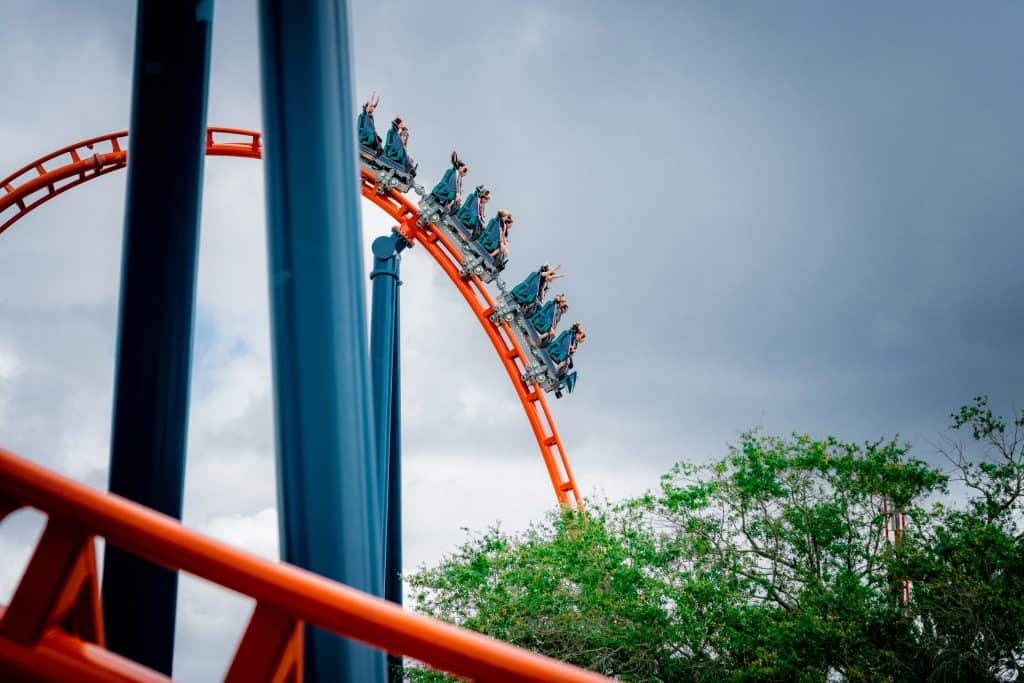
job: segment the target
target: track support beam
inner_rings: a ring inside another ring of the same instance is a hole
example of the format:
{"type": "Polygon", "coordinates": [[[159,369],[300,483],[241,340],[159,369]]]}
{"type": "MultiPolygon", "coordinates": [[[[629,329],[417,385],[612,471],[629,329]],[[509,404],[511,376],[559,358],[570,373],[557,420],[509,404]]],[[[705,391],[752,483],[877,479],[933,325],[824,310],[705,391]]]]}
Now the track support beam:
{"type": "MultiPolygon", "coordinates": [[[[403,589],[401,575],[402,565],[401,454],[400,330],[399,274],[400,253],[409,243],[397,232],[377,238],[373,243],[374,267],[370,275],[372,283],[371,356],[377,446],[381,499],[386,502],[384,513],[384,544],[385,598],[402,605],[403,589]]],[[[389,681],[398,682],[403,680],[402,657],[388,656],[389,681]]]]}
{"type": "MultiPolygon", "coordinates": [[[[128,171],[109,485],[110,491],[180,520],[182,509],[202,173],[205,154],[206,118],[213,1],[173,2],[139,0],[137,14],[130,148],[132,163],[128,171]]],[[[177,584],[177,574],[107,544],[103,580],[103,608],[108,648],[169,676],[172,670],[177,584]]]]}
{"type": "MultiPolygon", "coordinates": [[[[364,269],[359,212],[359,185],[351,112],[355,110],[351,87],[348,12],[345,0],[262,0],[259,5],[265,142],[268,245],[277,454],[279,515],[283,560],[374,595],[383,596],[383,529],[367,357],[364,269]]],[[[311,627],[304,636],[304,670],[307,681],[383,681],[386,674],[384,653],[311,627]]]]}

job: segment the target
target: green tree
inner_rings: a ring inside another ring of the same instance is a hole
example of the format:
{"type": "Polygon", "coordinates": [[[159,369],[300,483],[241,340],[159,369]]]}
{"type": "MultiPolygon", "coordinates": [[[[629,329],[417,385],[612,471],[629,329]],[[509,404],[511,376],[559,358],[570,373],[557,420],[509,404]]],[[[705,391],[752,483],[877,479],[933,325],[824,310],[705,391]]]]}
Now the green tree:
{"type": "Polygon", "coordinates": [[[968,493],[964,504],[946,509],[940,506],[931,526],[913,537],[905,550],[906,571],[912,582],[912,611],[920,625],[918,645],[920,656],[927,656],[930,679],[984,681],[1021,680],[1024,652],[1024,535],[1021,522],[1024,491],[1024,410],[1010,421],[992,413],[987,398],[981,395],[952,415],[951,434],[940,449],[953,465],[954,478],[968,493]],[[966,442],[959,436],[970,435],[966,442]]]}
{"type": "Polygon", "coordinates": [[[735,680],[826,680],[830,675],[848,680],[913,680],[898,646],[910,626],[893,597],[894,553],[885,543],[882,498],[916,518],[926,515],[916,502],[944,485],[944,477],[921,461],[909,457],[906,447],[894,442],[856,444],[797,435],[787,440],[754,433],[745,434],[724,460],[703,468],[679,465],[663,478],[660,491],[632,503],[649,513],[652,526],[680,550],[670,573],[715,584],[736,585],[740,594],[718,626],[727,633],[714,654],[735,680]]]}
{"type": "MultiPolygon", "coordinates": [[[[967,433],[979,454],[951,439],[949,451],[957,481],[970,493],[961,506],[936,503],[947,491],[948,476],[909,454],[909,446],[891,440],[858,444],[799,435],[783,438],[747,432],[722,460],[705,466],[677,464],[651,493],[616,505],[589,503],[585,515],[565,511],[512,536],[494,528],[469,540],[440,564],[409,577],[419,611],[626,681],[824,681],[1015,680],[1024,648],[1024,564],[1020,526],[1024,488],[1024,414],[1010,424],[992,414],[981,397],[953,415],[953,434],[967,433]],[[896,548],[886,541],[882,501],[905,514],[911,523],[896,548]],[[905,581],[913,585],[909,604],[898,599],[905,581]]],[[[414,669],[409,677],[430,680],[439,675],[414,669]]]]}
{"type": "MultiPolygon", "coordinates": [[[[415,608],[425,613],[599,672],[634,680],[665,679],[672,667],[672,649],[665,646],[678,640],[674,635],[667,637],[675,622],[665,603],[670,590],[661,577],[648,571],[667,562],[653,535],[642,526],[639,514],[624,514],[593,504],[584,517],[570,511],[532,526],[525,532],[512,538],[495,527],[471,539],[434,569],[426,569],[408,578],[415,593],[415,608]]],[[[427,672],[414,672],[413,678],[431,679],[427,672]]]]}

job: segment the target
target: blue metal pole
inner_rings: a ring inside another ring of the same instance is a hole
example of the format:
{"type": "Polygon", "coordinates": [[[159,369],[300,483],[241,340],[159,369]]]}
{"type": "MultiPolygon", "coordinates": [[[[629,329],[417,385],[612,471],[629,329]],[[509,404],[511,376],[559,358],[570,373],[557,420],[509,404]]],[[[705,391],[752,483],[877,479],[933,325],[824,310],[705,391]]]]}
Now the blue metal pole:
{"type": "MultiPolygon", "coordinates": [[[[375,435],[377,446],[378,474],[378,485],[382,502],[387,501],[389,478],[389,462],[391,431],[391,417],[394,350],[397,343],[395,336],[395,313],[397,309],[398,267],[398,251],[404,247],[404,239],[395,232],[390,235],[378,237],[373,243],[374,267],[370,275],[372,290],[371,334],[370,339],[372,384],[374,401],[375,435]]],[[[380,530],[383,539],[386,533],[386,518],[380,530]]]]}
{"type": "MultiPolygon", "coordinates": [[[[182,511],[192,337],[213,5],[213,1],[171,2],[143,0],[138,3],[116,367],[109,490],[179,519],[182,511]]],[[[177,574],[107,544],[105,551],[102,594],[107,647],[169,676],[172,672],[177,585],[177,574]]]]}
{"type": "MultiPolygon", "coordinates": [[[[386,516],[385,594],[386,599],[401,605],[403,601],[402,562],[402,516],[401,439],[401,382],[400,291],[396,287],[394,313],[394,350],[392,384],[392,400],[390,416],[391,435],[389,446],[388,489],[386,516]]],[[[404,680],[403,661],[401,656],[391,655],[389,659],[389,678],[392,683],[400,683],[404,680]]],[[[396,285],[401,285],[400,279],[396,285]]]]}
{"type": "MultiPolygon", "coordinates": [[[[349,124],[354,110],[351,86],[347,5],[341,0],[261,0],[260,9],[269,268],[275,396],[279,513],[282,559],[367,592],[383,596],[383,552],[381,504],[375,455],[367,357],[365,305],[354,132],[349,124]]],[[[307,629],[305,644],[306,681],[383,681],[386,674],[384,653],[316,629],[307,629]]]]}
{"type": "MultiPolygon", "coordinates": [[[[400,605],[402,601],[401,562],[401,482],[400,459],[400,359],[399,254],[408,244],[397,232],[387,236],[378,237],[373,243],[374,267],[370,277],[372,284],[371,353],[374,405],[381,497],[386,502],[382,532],[384,538],[385,598],[400,605]]],[[[388,656],[389,681],[402,681],[402,657],[388,656]]]]}

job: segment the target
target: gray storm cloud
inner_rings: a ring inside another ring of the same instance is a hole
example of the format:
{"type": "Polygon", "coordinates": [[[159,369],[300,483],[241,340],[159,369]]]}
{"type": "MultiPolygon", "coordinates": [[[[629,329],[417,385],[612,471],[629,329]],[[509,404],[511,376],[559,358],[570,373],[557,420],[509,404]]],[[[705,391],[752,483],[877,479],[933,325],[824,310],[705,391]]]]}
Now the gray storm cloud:
{"type": "MultiPolygon", "coordinates": [[[[450,3],[377,2],[352,4],[358,97],[379,90],[385,117],[400,114],[413,131],[410,146],[426,185],[440,175],[452,147],[471,165],[470,181],[491,187],[494,206],[515,213],[508,280],[516,280],[544,261],[563,264],[570,315],[588,326],[577,393],[551,406],[582,490],[617,497],[640,493],[677,459],[704,459],[752,425],[865,439],[897,433],[922,444],[945,426],[945,414],[974,393],[989,393],[995,406],[1020,401],[1024,272],[1020,267],[1024,186],[1019,65],[1024,62],[1024,9],[1013,2],[960,6],[929,3],[825,5],[807,2],[735,6],[676,2],[450,3]]],[[[0,237],[0,444],[98,487],[106,484],[124,178],[110,175],[47,204],[0,237]]],[[[513,528],[537,517],[555,501],[511,388],[458,294],[416,248],[402,262],[407,568],[435,560],[462,537],[461,526],[480,528],[499,518],[513,528]]],[[[213,159],[206,168],[185,521],[192,526],[267,556],[277,547],[261,167],[252,161],[213,159]]],[[[69,142],[127,126],[135,9],[131,2],[5,4],[0,25],[0,58],[9,68],[0,106],[0,175],[69,142]]],[[[216,3],[209,123],[260,129],[257,28],[253,3],[216,3]]],[[[249,610],[245,602],[191,580],[182,585],[177,672],[182,680],[207,680],[223,670],[249,610]]],[[[0,528],[2,556],[27,557],[34,521],[12,520],[0,528]]],[[[363,207],[365,242],[391,227],[367,205],[363,207]]],[[[17,576],[4,566],[1,601],[17,576]]]]}

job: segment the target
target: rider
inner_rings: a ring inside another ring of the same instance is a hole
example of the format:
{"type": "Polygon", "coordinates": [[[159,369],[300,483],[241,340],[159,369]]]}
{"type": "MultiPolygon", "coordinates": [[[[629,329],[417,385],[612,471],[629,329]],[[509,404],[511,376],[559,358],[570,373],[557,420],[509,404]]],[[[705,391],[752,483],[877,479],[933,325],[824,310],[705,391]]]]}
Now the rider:
{"type": "Polygon", "coordinates": [[[404,171],[412,174],[416,168],[412,158],[408,155],[406,147],[408,139],[408,130],[401,118],[397,117],[393,120],[387,135],[384,147],[384,154],[385,158],[397,165],[404,171]]]}
{"type": "Polygon", "coordinates": [[[490,191],[482,185],[476,187],[466,200],[462,207],[455,216],[466,228],[470,233],[470,239],[476,239],[480,234],[483,227],[484,211],[484,205],[489,201],[490,191]]]}
{"type": "Polygon", "coordinates": [[[358,138],[359,144],[368,148],[376,153],[380,153],[380,148],[381,138],[376,134],[373,116],[376,107],[379,103],[380,99],[376,91],[373,91],[367,102],[363,105],[362,112],[358,118],[358,138]]]}
{"type": "Polygon", "coordinates": [[[547,347],[548,356],[554,362],[557,375],[559,379],[565,378],[569,369],[573,369],[573,362],[572,357],[578,348],[579,344],[585,341],[586,335],[581,323],[575,321],[570,328],[564,331],[552,342],[547,347]]]}
{"type": "Polygon", "coordinates": [[[513,217],[509,211],[501,208],[495,217],[491,219],[478,239],[477,244],[490,255],[499,268],[503,268],[507,262],[509,253],[508,244],[508,231],[513,222],[513,217]]]}
{"type": "Polygon", "coordinates": [[[540,269],[532,273],[512,290],[512,297],[519,305],[523,315],[529,318],[536,314],[546,294],[547,289],[551,281],[565,276],[557,272],[561,266],[552,267],[545,263],[540,269]]]}
{"type": "Polygon", "coordinates": [[[451,166],[431,192],[431,196],[444,208],[450,212],[457,208],[461,201],[461,187],[462,179],[468,172],[468,166],[459,159],[456,152],[452,150],[451,157],[451,166]]]}
{"type": "Polygon", "coordinates": [[[564,294],[558,294],[553,300],[543,305],[537,313],[529,319],[533,328],[538,334],[538,347],[543,348],[548,346],[555,337],[556,330],[561,317],[569,308],[564,294]]]}

